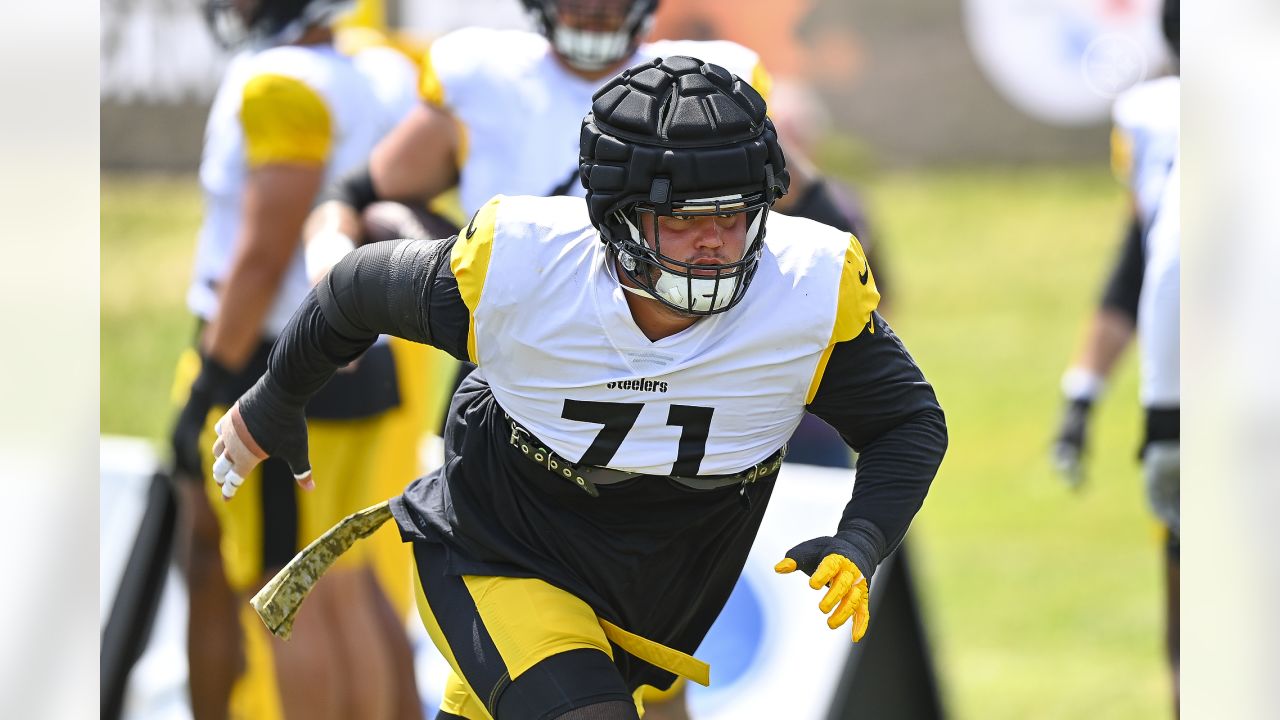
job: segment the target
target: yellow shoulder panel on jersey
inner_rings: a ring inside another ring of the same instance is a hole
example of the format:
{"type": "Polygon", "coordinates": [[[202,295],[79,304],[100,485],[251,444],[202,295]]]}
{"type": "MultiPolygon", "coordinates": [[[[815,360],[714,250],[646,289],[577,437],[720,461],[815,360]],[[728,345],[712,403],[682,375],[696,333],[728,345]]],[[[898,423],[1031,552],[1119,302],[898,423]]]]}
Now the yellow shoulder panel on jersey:
{"type": "Polygon", "coordinates": [[[432,48],[428,47],[422,54],[422,61],[420,71],[419,93],[422,100],[436,107],[444,107],[444,87],[434,68],[432,60],[432,48]]]}
{"type": "Polygon", "coordinates": [[[835,344],[854,339],[865,329],[869,332],[874,332],[874,327],[871,323],[871,315],[878,305],[880,296],[863,250],[857,238],[850,234],[841,276],[836,315],[830,342],[823,352],[818,364],[806,397],[806,403],[813,402],[835,344]]]}
{"type": "Polygon", "coordinates": [[[250,79],[244,87],[240,120],[244,131],[246,152],[250,168],[272,163],[322,165],[327,161],[332,141],[332,121],[326,104],[316,92],[297,78],[265,72],[250,79]]]}
{"type": "Polygon", "coordinates": [[[752,76],[749,82],[752,87],[756,90],[767,103],[772,90],[773,80],[771,75],[765,67],[762,61],[757,61],[752,71],[752,76]]]}
{"type": "Polygon", "coordinates": [[[491,256],[495,229],[497,208],[502,196],[496,196],[479,209],[468,224],[459,234],[452,251],[450,262],[452,271],[457,281],[460,295],[470,314],[467,348],[470,361],[478,364],[475,327],[475,313],[482,294],[491,256]]]}
{"type": "Polygon", "coordinates": [[[1131,180],[1132,170],[1132,142],[1128,134],[1117,125],[1112,130],[1110,139],[1111,159],[1111,168],[1115,176],[1119,181],[1127,186],[1131,180]]]}

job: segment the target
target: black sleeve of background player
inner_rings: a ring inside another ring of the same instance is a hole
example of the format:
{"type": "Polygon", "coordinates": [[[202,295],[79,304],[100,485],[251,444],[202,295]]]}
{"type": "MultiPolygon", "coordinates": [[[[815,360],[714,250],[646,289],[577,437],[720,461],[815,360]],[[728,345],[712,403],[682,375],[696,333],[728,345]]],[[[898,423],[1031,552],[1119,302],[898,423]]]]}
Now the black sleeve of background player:
{"type": "Polygon", "coordinates": [[[338,201],[351,206],[358,214],[375,202],[381,199],[378,195],[372,181],[368,165],[366,164],[351,170],[323,188],[317,197],[315,202],[317,206],[329,201],[338,201]]]}
{"type": "Polygon", "coordinates": [[[825,179],[815,179],[795,201],[788,210],[787,214],[820,222],[853,234],[861,240],[864,229],[856,218],[851,217],[840,205],[833,195],[828,183],[825,179]]]}
{"type": "Polygon", "coordinates": [[[864,332],[854,339],[835,345],[815,397],[808,410],[834,427],[859,454],[853,495],[842,516],[840,528],[874,539],[876,562],[882,560],[897,546],[923,502],[945,452],[948,440],[944,415],[933,390],[897,336],[878,313],[873,315],[874,333],[864,332]]]}
{"type": "Polygon", "coordinates": [[[383,333],[434,346],[460,359],[467,359],[466,345],[470,314],[461,297],[448,261],[456,236],[443,240],[398,240],[368,244],[347,255],[307,296],[273,347],[269,361],[269,375],[275,386],[294,401],[310,397],[340,368],[365,350],[383,333]]]}
{"type": "Polygon", "coordinates": [[[1114,267],[1106,285],[1100,303],[1102,307],[1122,312],[1136,324],[1140,296],[1145,266],[1141,222],[1135,213],[1130,222],[1122,246],[1114,267]]]}

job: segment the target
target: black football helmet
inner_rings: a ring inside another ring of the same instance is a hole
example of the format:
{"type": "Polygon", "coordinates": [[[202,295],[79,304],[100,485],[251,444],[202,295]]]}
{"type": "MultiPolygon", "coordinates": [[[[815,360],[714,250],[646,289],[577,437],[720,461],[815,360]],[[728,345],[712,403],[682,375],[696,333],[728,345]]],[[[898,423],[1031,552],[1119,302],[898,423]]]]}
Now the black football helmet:
{"type": "Polygon", "coordinates": [[[533,16],[541,31],[555,49],[571,66],[584,71],[595,71],[603,69],[627,57],[638,45],[651,28],[659,0],[522,0],[525,7],[533,16]]]}
{"type": "Polygon", "coordinates": [[[311,26],[329,24],[339,15],[354,7],[354,0],[206,0],[203,5],[205,19],[215,39],[225,48],[233,48],[246,44],[279,45],[294,42],[311,26]]]}
{"type": "Polygon", "coordinates": [[[652,60],[624,71],[595,93],[591,111],[583,120],[580,139],[580,167],[590,219],[602,239],[615,253],[621,270],[647,295],[688,316],[725,312],[740,301],[755,272],[762,252],[768,211],[775,200],[785,194],[790,183],[784,157],[763,99],[750,85],[723,68],[688,56],[652,60]],[[715,266],[690,264],[663,254],[657,216],[687,217],[745,214],[748,226],[744,256],[738,261],[715,266]],[[653,215],[653,237],[646,241],[642,213],[653,215]]]}

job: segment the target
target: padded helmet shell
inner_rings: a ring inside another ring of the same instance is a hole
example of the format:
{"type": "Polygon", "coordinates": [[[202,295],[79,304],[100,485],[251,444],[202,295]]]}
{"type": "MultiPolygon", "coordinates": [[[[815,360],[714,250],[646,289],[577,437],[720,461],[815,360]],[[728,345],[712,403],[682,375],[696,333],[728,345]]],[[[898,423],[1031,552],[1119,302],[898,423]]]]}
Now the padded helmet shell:
{"type": "Polygon", "coordinates": [[[768,207],[786,192],[789,181],[785,160],[763,98],[748,84],[721,67],[691,57],[675,56],[643,63],[621,73],[595,93],[591,112],[584,118],[580,139],[580,169],[590,218],[605,243],[615,250],[626,273],[653,296],[680,311],[695,314],[722,312],[740,300],[760,255],[768,207]],[[655,273],[669,273],[676,263],[661,255],[660,238],[652,238],[656,247],[648,247],[638,232],[638,210],[659,215],[683,214],[679,208],[688,201],[737,197],[730,212],[748,212],[754,237],[749,237],[742,268],[733,268],[732,298],[714,299],[708,308],[692,306],[693,282],[681,303],[654,292],[655,273]],[[649,268],[627,267],[648,262],[649,268]]]}

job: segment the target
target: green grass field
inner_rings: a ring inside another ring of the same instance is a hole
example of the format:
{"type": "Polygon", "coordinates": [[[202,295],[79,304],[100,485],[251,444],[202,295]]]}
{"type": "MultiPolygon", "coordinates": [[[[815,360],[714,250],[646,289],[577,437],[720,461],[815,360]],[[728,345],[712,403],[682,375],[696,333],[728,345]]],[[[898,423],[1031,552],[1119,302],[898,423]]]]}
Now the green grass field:
{"type": "MultiPolygon", "coordinates": [[[[1095,298],[1121,229],[1124,198],[1104,168],[1082,170],[916,171],[882,175],[867,186],[871,209],[894,275],[892,322],[934,385],[950,420],[951,446],[933,490],[912,534],[937,664],[952,717],[964,720],[1163,718],[1171,714],[1161,647],[1159,537],[1145,510],[1134,453],[1140,432],[1133,361],[1128,358],[1095,420],[1090,483],[1078,494],[1056,483],[1046,464],[1048,443],[1059,408],[1057,381],[1095,298]]],[[[162,439],[170,416],[169,394],[175,360],[195,330],[183,302],[201,207],[194,177],[107,176],[102,179],[101,431],[162,439]]]]}

